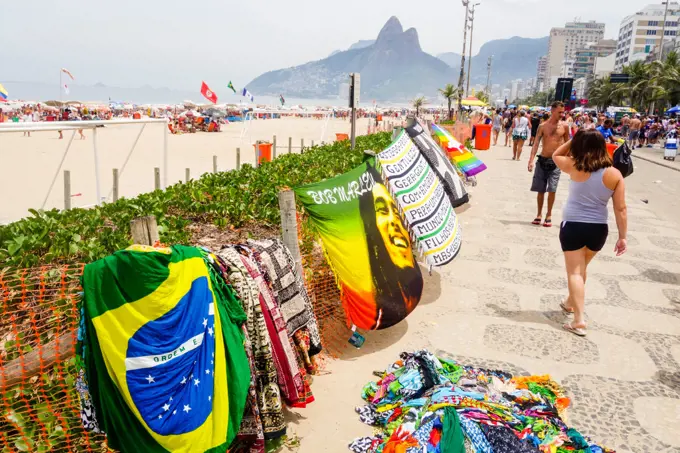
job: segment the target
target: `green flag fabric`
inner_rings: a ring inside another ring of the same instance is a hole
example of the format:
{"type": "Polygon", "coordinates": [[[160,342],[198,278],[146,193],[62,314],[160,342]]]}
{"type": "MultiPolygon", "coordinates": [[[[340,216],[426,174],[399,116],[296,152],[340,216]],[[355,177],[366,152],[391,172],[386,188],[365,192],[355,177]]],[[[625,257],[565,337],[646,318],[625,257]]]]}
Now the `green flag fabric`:
{"type": "Polygon", "coordinates": [[[232,83],[233,82],[229,81],[228,85],[228,89],[229,87],[234,93],[235,95],[236,93],[236,92],[235,88],[232,83]]]}
{"type": "Polygon", "coordinates": [[[83,318],[85,333],[81,347],[90,392],[100,427],[107,435],[109,447],[124,452],[225,452],[238,431],[243,414],[250,380],[250,370],[241,329],[246,317],[234,293],[206,264],[204,253],[199,248],[180,246],[157,248],[134,246],[85,266],[82,281],[84,291],[83,318]]]}

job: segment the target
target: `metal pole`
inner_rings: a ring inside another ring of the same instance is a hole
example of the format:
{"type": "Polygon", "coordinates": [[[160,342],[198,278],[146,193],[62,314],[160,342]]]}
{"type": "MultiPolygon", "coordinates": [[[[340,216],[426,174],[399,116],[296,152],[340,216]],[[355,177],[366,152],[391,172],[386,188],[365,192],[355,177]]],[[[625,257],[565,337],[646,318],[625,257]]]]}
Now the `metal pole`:
{"type": "Polygon", "coordinates": [[[167,120],[163,127],[164,132],[163,139],[163,188],[166,188],[168,183],[168,135],[169,131],[168,124],[169,124],[167,120]]]}
{"type": "Polygon", "coordinates": [[[71,190],[70,175],[70,171],[64,170],[63,174],[64,180],[64,209],[66,210],[71,209],[71,190]]]}
{"type": "Polygon", "coordinates": [[[213,173],[217,173],[217,156],[215,155],[213,155],[213,173]]]}
{"type": "MultiPolygon", "coordinates": [[[[60,170],[65,160],[68,153],[76,132],[77,131],[73,130],[71,138],[70,138],[65,151],[59,164],[49,188],[41,207],[41,209],[44,209],[47,202],[49,196],[58,176],[60,170]]],[[[70,204],[70,194],[69,196],[69,206],[70,204]]]]}
{"type": "Polygon", "coordinates": [[[472,60],[472,55],[473,35],[474,25],[475,7],[480,4],[477,3],[472,6],[470,21],[470,36],[469,55],[466,90],[466,96],[469,96],[470,80],[472,60]]]}
{"type": "Polygon", "coordinates": [[[190,168],[185,168],[185,182],[189,182],[190,180],[190,168]]]}
{"type": "Polygon", "coordinates": [[[93,140],[94,162],[95,171],[96,193],[97,200],[96,205],[100,204],[102,200],[100,183],[99,166],[98,150],[97,141],[97,129],[96,126],[93,130],[93,140]]]}
{"type": "Polygon", "coordinates": [[[272,151],[272,159],[274,159],[276,158],[277,148],[277,139],[276,135],[273,136],[272,151]]]}
{"type": "Polygon", "coordinates": [[[304,138],[302,138],[301,141],[301,153],[303,152],[304,148],[304,138]]]}
{"type": "Polygon", "coordinates": [[[469,0],[462,0],[462,4],[466,7],[464,17],[465,17],[464,26],[463,51],[461,55],[461,64],[458,85],[458,112],[462,111],[463,85],[464,78],[465,72],[465,57],[467,45],[466,41],[467,39],[467,24],[469,12],[469,0]]]}
{"type": "Polygon", "coordinates": [[[487,76],[486,91],[489,102],[491,100],[490,87],[490,82],[492,62],[492,57],[494,56],[489,56],[487,66],[487,76]]]}
{"type": "Polygon", "coordinates": [[[288,150],[289,155],[291,152],[292,154],[292,137],[289,137],[288,150]]]}
{"type": "Polygon", "coordinates": [[[154,167],[154,188],[155,190],[159,190],[161,187],[160,168],[158,167],[154,167]]]}
{"type": "MultiPolygon", "coordinates": [[[[131,156],[131,155],[135,149],[138,142],[145,128],[146,124],[143,124],[138,133],[128,154],[119,171],[118,177],[122,176],[122,175],[131,156]]],[[[111,196],[112,192],[111,190],[107,196],[107,199],[111,196]]]]}
{"type": "MultiPolygon", "coordinates": [[[[661,42],[659,50],[657,57],[657,61],[661,61],[663,57],[663,52],[665,36],[665,27],[668,10],[668,5],[669,7],[670,0],[668,0],[662,3],[666,5],[665,6],[664,19],[663,20],[661,38],[661,42]]],[[[655,101],[651,101],[650,114],[654,115],[655,101]]]]}
{"type": "Polygon", "coordinates": [[[241,166],[240,161],[240,148],[236,148],[236,170],[240,170],[241,166]]]}

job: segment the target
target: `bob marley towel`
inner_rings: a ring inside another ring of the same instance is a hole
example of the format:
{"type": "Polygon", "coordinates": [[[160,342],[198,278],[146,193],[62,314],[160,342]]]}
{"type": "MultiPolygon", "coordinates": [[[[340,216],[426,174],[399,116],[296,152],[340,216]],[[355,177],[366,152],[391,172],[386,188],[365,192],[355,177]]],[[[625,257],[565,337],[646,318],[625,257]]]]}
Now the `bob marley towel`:
{"type": "Polygon", "coordinates": [[[342,175],[317,183],[295,188],[298,201],[303,205],[322,241],[326,255],[340,286],[343,306],[349,323],[363,329],[382,329],[395,325],[406,317],[416,306],[420,300],[423,284],[422,274],[414,257],[408,231],[398,208],[376,167],[376,158],[370,158],[360,166],[342,175]]]}

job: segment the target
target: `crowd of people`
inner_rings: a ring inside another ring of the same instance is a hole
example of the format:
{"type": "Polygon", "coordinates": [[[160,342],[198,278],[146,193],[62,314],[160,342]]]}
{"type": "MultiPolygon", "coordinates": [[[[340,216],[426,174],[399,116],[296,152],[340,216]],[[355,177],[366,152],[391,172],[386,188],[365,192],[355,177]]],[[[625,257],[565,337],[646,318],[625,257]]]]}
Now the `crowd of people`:
{"type": "MultiPolygon", "coordinates": [[[[560,118],[566,125],[570,137],[574,136],[577,131],[594,129],[599,131],[608,142],[615,143],[617,137],[627,140],[631,149],[654,146],[661,143],[664,138],[680,136],[680,123],[674,114],[665,117],[639,114],[624,114],[616,124],[615,119],[604,113],[588,112],[564,112],[560,118]]],[[[492,124],[493,144],[497,146],[499,137],[504,134],[504,146],[513,148],[513,159],[518,160],[527,139],[529,139],[528,146],[533,146],[540,125],[549,119],[550,113],[546,111],[526,111],[515,108],[492,109],[489,114],[483,112],[479,113],[487,123],[492,124]]]]}

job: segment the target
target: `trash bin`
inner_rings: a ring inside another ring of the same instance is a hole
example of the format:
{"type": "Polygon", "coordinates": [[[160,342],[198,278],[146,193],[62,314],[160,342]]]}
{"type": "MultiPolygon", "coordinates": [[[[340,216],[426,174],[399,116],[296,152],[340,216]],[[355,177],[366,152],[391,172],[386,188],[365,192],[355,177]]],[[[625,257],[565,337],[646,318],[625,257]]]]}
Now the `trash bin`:
{"type": "Polygon", "coordinates": [[[606,145],[607,151],[611,158],[613,158],[614,153],[619,146],[621,146],[617,144],[607,143],[606,145]]]}
{"type": "Polygon", "coordinates": [[[266,142],[258,142],[254,145],[255,147],[257,164],[258,166],[263,162],[270,162],[272,159],[272,143],[266,142]]]}
{"type": "Polygon", "coordinates": [[[477,124],[475,127],[476,131],[475,138],[475,149],[480,150],[490,150],[492,124],[477,124]]]}
{"type": "Polygon", "coordinates": [[[340,133],[336,133],[336,141],[340,141],[349,140],[349,136],[348,134],[340,133]]]}

